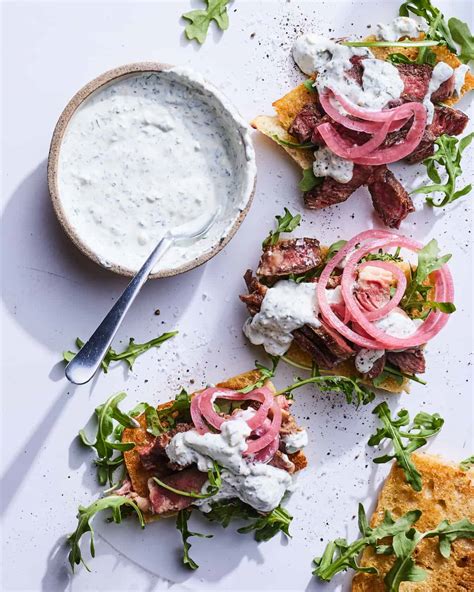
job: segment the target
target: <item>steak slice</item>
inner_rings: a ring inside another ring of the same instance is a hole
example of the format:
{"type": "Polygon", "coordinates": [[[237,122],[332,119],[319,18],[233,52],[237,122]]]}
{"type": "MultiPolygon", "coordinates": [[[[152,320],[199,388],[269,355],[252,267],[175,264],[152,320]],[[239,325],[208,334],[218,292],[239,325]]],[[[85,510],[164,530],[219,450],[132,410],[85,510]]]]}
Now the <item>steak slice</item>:
{"type": "Polygon", "coordinates": [[[444,106],[435,106],[433,121],[426,129],[419,144],[413,152],[405,158],[411,164],[420,162],[434,154],[434,141],[443,134],[454,135],[458,135],[463,132],[469,120],[468,116],[462,111],[444,106]]]}
{"type": "Polygon", "coordinates": [[[290,460],[286,454],[279,450],[276,450],[275,454],[268,464],[277,468],[284,470],[290,474],[294,473],[296,468],[294,463],[290,460]]]}
{"type": "Polygon", "coordinates": [[[157,436],[151,444],[137,448],[141,463],[146,470],[158,472],[156,474],[166,472],[166,466],[169,460],[166,454],[165,449],[173,437],[178,433],[186,432],[192,429],[194,426],[189,423],[178,423],[175,427],[167,432],[157,436]]]}
{"type": "Polygon", "coordinates": [[[372,167],[364,165],[354,165],[353,174],[352,179],[347,183],[341,183],[336,181],[330,177],[325,177],[321,184],[304,193],[304,201],[306,206],[310,209],[320,209],[346,201],[355,190],[367,183],[372,173],[372,167]]]}
{"type": "MultiPolygon", "coordinates": [[[[193,503],[194,498],[174,493],[160,486],[152,479],[148,480],[149,494],[152,510],[154,514],[162,514],[170,512],[176,512],[189,506],[193,503]]],[[[195,468],[190,468],[162,478],[163,482],[176,489],[187,492],[194,492],[199,493],[208,477],[207,474],[199,471],[195,468]]]]}
{"type": "Polygon", "coordinates": [[[431,97],[431,101],[434,103],[442,102],[449,98],[454,94],[455,86],[455,79],[454,74],[450,78],[445,81],[432,93],[431,97]]]}
{"type": "Polygon", "coordinates": [[[399,228],[401,222],[407,215],[415,210],[413,203],[408,193],[387,167],[383,165],[375,168],[368,184],[368,188],[371,195],[374,209],[382,220],[385,225],[391,228],[399,228]]]}
{"type": "Polygon", "coordinates": [[[240,300],[246,304],[249,312],[253,317],[259,311],[266,292],[268,288],[259,282],[258,280],[253,274],[252,270],[248,269],[245,274],[244,277],[249,293],[250,294],[239,295],[240,300]]]}
{"type": "Polygon", "coordinates": [[[385,366],[386,360],[386,356],[385,354],[375,361],[372,367],[369,371],[365,376],[370,379],[376,378],[377,377],[382,373],[385,366]]]}
{"type": "Polygon", "coordinates": [[[330,369],[353,356],[356,352],[345,339],[335,331],[322,322],[319,327],[314,327],[306,325],[292,333],[296,342],[302,349],[308,352],[319,366],[326,369],[330,369]]]}
{"type": "Polygon", "coordinates": [[[314,130],[321,123],[325,116],[324,115],[319,108],[317,104],[313,103],[308,103],[303,108],[296,116],[288,130],[288,133],[295,137],[301,143],[305,143],[310,141],[314,130]]]}
{"type": "Polygon", "coordinates": [[[413,101],[423,101],[424,98],[427,92],[432,75],[433,67],[427,64],[400,64],[396,66],[405,88],[404,89],[400,97],[406,102],[413,101]]]}
{"type": "Polygon", "coordinates": [[[322,262],[322,258],[320,244],[317,239],[307,238],[281,240],[276,245],[269,245],[265,247],[257,269],[257,276],[270,278],[290,275],[293,273],[304,273],[317,267],[322,262]]]}
{"type": "Polygon", "coordinates": [[[403,372],[413,374],[424,373],[426,368],[424,353],[421,348],[411,348],[398,352],[390,351],[386,352],[387,361],[397,367],[403,372]]]}

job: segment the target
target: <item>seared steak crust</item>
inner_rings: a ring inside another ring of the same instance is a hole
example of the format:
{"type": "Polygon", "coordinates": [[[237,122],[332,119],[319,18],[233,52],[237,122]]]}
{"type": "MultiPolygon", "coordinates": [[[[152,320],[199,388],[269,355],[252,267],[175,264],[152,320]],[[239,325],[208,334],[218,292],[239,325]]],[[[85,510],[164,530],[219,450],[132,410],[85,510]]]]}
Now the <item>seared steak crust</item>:
{"type": "Polygon", "coordinates": [[[415,210],[413,203],[409,195],[402,185],[385,165],[375,168],[368,184],[368,188],[371,195],[374,208],[384,224],[391,228],[399,228],[401,222],[407,215],[415,210]]]}
{"type": "Polygon", "coordinates": [[[257,271],[258,277],[268,277],[272,278],[280,276],[286,276],[295,273],[304,273],[318,266],[322,261],[322,259],[319,240],[308,238],[281,240],[277,244],[268,246],[264,248],[257,271]]]}
{"type": "Polygon", "coordinates": [[[372,167],[363,165],[354,165],[353,174],[352,179],[347,183],[341,183],[336,181],[330,177],[325,177],[322,183],[311,190],[304,193],[304,201],[306,206],[310,209],[320,209],[346,201],[355,190],[368,182],[372,172],[372,167]]]}
{"type": "Polygon", "coordinates": [[[410,348],[403,351],[397,352],[392,352],[388,351],[386,354],[388,362],[399,368],[403,372],[411,374],[425,373],[426,366],[424,354],[421,348],[410,348]]]}

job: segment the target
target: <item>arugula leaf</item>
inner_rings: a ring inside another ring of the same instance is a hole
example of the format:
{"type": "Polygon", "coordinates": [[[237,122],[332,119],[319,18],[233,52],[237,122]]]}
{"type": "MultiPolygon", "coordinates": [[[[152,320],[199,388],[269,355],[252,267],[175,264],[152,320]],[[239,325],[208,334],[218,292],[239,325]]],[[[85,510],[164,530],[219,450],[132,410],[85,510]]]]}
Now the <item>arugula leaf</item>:
{"type": "MultiPolygon", "coordinates": [[[[117,361],[124,360],[128,365],[130,370],[131,370],[136,359],[145,352],[154,347],[158,347],[164,342],[178,334],[178,331],[164,333],[158,337],[141,344],[135,342],[134,338],[130,338],[128,346],[123,351],[118,353],[110,347],[101,363],[104,373],[108,372],[109,366],[112,361],[117,361]]],[[[63,360],[68,363],[74,358],[77,352],[69,351],[65,351],[63,354],[63,360]]],[[[75,344],[80,350],[85,343],[80,338],[76,338],[75,344]]]]}
{"type": "Polygon", "coordinates": [[[303,84],[307,90],[312,92],[316,92],[316,89],[314,85],[315,84],[315,80],[311,78],[309,78],[303,82],[303,84]]]}
{"type": "Polygon", "coordinates": [[[433,6],[430,0],[409,0],[402,3],[399,10],[399,16],[409,16],[410,12],[424,19],[429,27],[425,37],[426,40],[436,41],[440,44],[447,45],[451,52],[458,53],[448,25],[444,19],[444,17],[440,10],[433,6]]]}
{"type": "Polygon", "coordinates": [[[329,246],[328,251],[325,258],[325,264],[330,260],[344,247],[347,242],[346,240],[339,240],[329,246]]]}
{"type": "Polygon", "coordinates": [[[256,360],[255,363],[256,370],[259,370],[261,378],[253,384],[243,388],[239,390],[239,392],[246,393],[250,392],[258,388],[262,387],[265,382],[270,379],[274,377],[276,369],[280,360],[280,356],[273,356],[269,355],[273,367],[269,368],[263,365],[256,360]]]}
{"type": "Polygon", "coordinates": [[[190,411],[191,397],[184,388],[176,396],[172,404],[169,406],[157,411],[160,421],[164,421],[171,427],[173,427],[178,419],[181,421],[191,421],[190,411]]]}
{"type": "Polygon", "coordinates": [[[179,490],[165,483],[155,476],[153,480],[161,487],[178,495],[198,499],[205,499],[216,495],[222,486],[221,474],[220,467],[216,461],[213,461],[213,467],[208,472],[208,479],[209,483],[206,493],[201,493],[179,490]]]}
{"type": "Polygon", "coordinates": [[[378,387],[390,376],[395,378],[398,384],[402,384],[404,378],[408,379],[423,385],[428,384],[424,380],[413,374],[409,374],[401,371],[397,368],[386,363],[383,370],[381,374],[380,374],[372,380],[374,386],[378,387]]]}
{"type": "Polygon", "coordinates": [[[94,440],[90,440],[84,429],[79,431],[79,438],[84,445],[95,449],[97,454],[96,464],[99,483],[104,486],[108,481],[112,486],[113,473],[123,462],[123,454],[116,455],[117,451],[122,453],[133,448],[135,443],[121,443],[121,435],[124,428],[135,428],[140,426],[131,414],[124,413],[119,409],[118,405],[126,396],[126,392],[120,392],[108,398],[106,402],[95,409],[97,425],[97,431],[94,440]],[[118,430],[114,425],[114,421],[118,422],[122,429],[118,430]]]}
{"type": "Polygon", "coordinates": [[[437,60],[436,54],[428,49],[422,53],[422,58],[418,57],[416,60],[412,60],[404,54],[400,53],[392,53],[387,56],[387,60],[396,65],[401,64],[414,64],[425,63],[434,66],[437,60]],[[424,61],[419,61],[422,59],[424,61]]]}
{"type": "Polygon", "coordinates": [[[301,192],[306,192],[311,190],[317,186],[321,185],[323,181],[323,177],[316,177],[313,171],[312,167],[303,170],[303,176],[298,185],[301,192]]]}
{"type": "Polygon", "coordinates": [[[289,531],[289,527],[293,518],[284,507],[279,506],[268,514],[259,516],[255,521],[242,528],[239,528],[237,532],[243,534],[255,531],[255,539],[257,542],[268,541],[280,532],[291,538],[289,531]]]}
{"type": "Polygon", "coordinates": [[[73,573],[76,566],[82,562],[86,569],[90,571],[82,557],[80,546],[80,540],[83,535],[90,531],[90,553],[93,558],[95,556],[94,539],[94,532],[91,523],[91,521],[97,513],[108,509],[112,510],[112,518],[115,523],[120,523],[122,519],[121,509],[125,506],[134,510],[138,517],[142,529],[145,525],[142,513],[136,504],[131,500],[123,496],[110,496],[99,499],[87,507],[79,506],[77,515],[78,523],[75,532],[67,537],[67,541],[71,548],[68,557],[73,573]]]}
{"type": "Polygon", "coordinates": [[[197,10],[193,10],[183,14],[181,17],[189,21],[185,28],[185,34],[188,40],[195,40],[202,45],[206,39],[210,23],[214,20],[219,28],[223,31],[227,30],[229,23],[229,19],[227,10],[230,0],[205,0],[207,5],[206,9],[197,10]]]}
{"type": "Polygon", "coordinates": [[[381,422],[383,427],[377,429],[376,433],[371,436],[368,442],[368,446],[377,446],[385,439],[392,440],[394,454],[374,458],[373,462],[379,464],[388,462],[394,458],[404,473],[406,480],[415,491],[421,491],[422,487],[421,476],[411,459],[411,454],[427,443],[427,439],[437,434],[442,428],[445,420],[436,413],[432,415],[422,411],[416,415],[411,426],[406,430],[402,430],[403,426],[408,426],[410,420],[408,411],[404,409],[399,411],[396,418],[392,417],[391,412],[386,402],[382,402],[374,408],[373,414],[377,415],[381,422]],[[402,440],[408,440],[405,445],[402,440]]]}
{"type": "Polygon", "coordinates": [[[298,214],[294,217],[289,210],[285,206],[284,210],[284,214],[275,216],[277,222],[277,226],[275,231],[270,231],[269,234],[262,244],[264,248],[271,245],[275,245],[279,241],[281,233],[290,233],[296,229],[299,225],[301,221],[301,216],[302,215],[298,214]]]}
{"type": "Polygon", "coordinates": [[[182,561],[184,565],[193,570],[197,569],[200,566],[190,557],[189,552],[191,545],[188,540],[191,536],[195,536],[203,538],[212,538],[213,535],[208,535],[189,531],[188,526],[188,521],[192,511],[186,507],[178,512],[176,523],[176,528],[181,532],[183,544],[183,556],[182,561]]]}
{"type": "Polygon", "coordinates": [[[370,403],[374,399],[375,394],[363,384],[358,379],[344,376],[320,375],[314,375],[309,378],[303,380],[299,380],[293,384],[277,392],[275,396],[283,394],[286,396],[294,390],[308,384],[316,384],[320,390],[325,392],[330,391],[340,392],[344,394],[348,403],[355,401],[357,407],[370,403]]]}
{"type": "Polygon", "coordinates": [[[376,546],[378,541],[391,536],[395,536],[411,528],[421,515],[419,510],[410,511],[394,522],[390,512],[386,511],[382,522],[375,529],[369,526],[363,505],[359,503],[358,510],[358,523],[362,537],[350,544],[344,539],[337,539],[327,545],[322,556],[314,559],[315,568],[313,574],[322,580],[329,581],[337,574],[350,568],[363,573],[378,573],[374,567],[361,567],[358,563],[358,558],[363,549],[368,546],[376,546]]]}
{"type": "Polygon", "coordinates": [[[418,188],[411,193],[415,194],[420,193],[425,195],[432,194],[441,194],[444,196],[440,200],[433,196],[425,198],[428,204],[434,207],[442,207],[455,201],[461,197],[471,192],[473,184],[469,184],[460,189],[456,186],[458,177],[462,174],[461,161],[464,150],[468,147],[474,138],[474,132],[461,139],[444,134],[435,140],[435,144],[437,147],[437,151],[422,162],[426,167],[428,175],[433,184],[423,186],[418,188]],[[443,184],[439,169],[444,169],[445,182],[443,184]]]}
{"type": "Polygon", "coordinates": [[[327,264],[329,260],[331,260],[340,249],[348,242],[344,240],[340,240],[330,245],[326,254],[326,255],[320,265],[315,268],[303,273],[299,274],[290,274],[289,279],[298,283],[310,281],[316,277],[319,277],[327,264]]]}
{"type": "Polygon", "coordinates": [[[317,145],[310,142],[303,143],[303,144],[282,139],[276,134],[272,134],[271,136],[274,141],[283,146],[295,149],[310,149],[316,147],[317,145]]]}
{"type": "Polygon", "coordinates": [[[377,554],[395,555],[395,561],[384,579],[386,592],[399,592],[401,583],[423,581],[426,577],[425,571],[415,564],[414,558],[416,547],[424,538],[439,537],[439,549],[443,557],[448,558],[452,542],[459,538],[474,539],[474,524],[467,519],[463,519],[451,525],[448,521],[443,521],[433,530],[421,533],[414,526],[421,516],[421,510],[413,510],[408,512],[395,521],[391,516],[390,512],[386,511],[383,520],[377,527],[371,528],[368,523],[363,506],[359,503],[359,529],[362,536],[351,544],[344,539],[337,539],[327,544],[322,556],[314,559],[315,568],[313,574],[322,580],[329,581],[337,574],[350,568],[363,573],[378,573],[375,567],[361,567],[358,563],[359,556],[365,548],[372,547],[377,554]],[[387,538],[392,538],[387,543],[387,538]]]}
{"type": "Polygon", "coordinates": [[[163,426],[161,422],[156,408],[148,404],[144,404],[144,410],[147,426],[147,432],[154,436],[158,436],[166,431],[165,427],[163,426]]]}
{"type": "Polygon", "coordinates": [[[451,253],[440,257],[439,254],[440,250],[436,240],[433,239],[419,251],[416,272],[411,272],[409,281],[400,305],[402,309],[409,313],[415,311],[424,311],[428,314],[431,309],[437,308],[444,309],[443,312],[452,312],[456,309],[453,303],[438,303],[428,300],[428,295],[431,290],[431,286],[426,284],[430,274],[442,268],[451,258],[451,253]]]}
{"type": "Polygon", "coordinates": [[[473,465],[474,467],[474,455],[471,456],[467,458],[462,461],[461,462],[459,466],[460,466],[461,470],[465,471],[469,470],[473,465]]]}
{"type": "Polygon", "coordinates": [[[237,532],[243,534],[255,532],[255,539],[257,542],[268,541],[279,532],[283,532],[286,536],[291,537],[288,529],[293,518],[284,507],[279,506],[271,512],[267,514],[262,514],[240,500],[236,499],[227,500],[219,501],[213,504],[210,511],[203,514],[208,520],[218,522],[225,528],[234,520],[245,520],[252,519],[252,522],[238,529],[237,532]]]}
{"type": "Polygon", "coordinates": [[[462,63],[467,63],[474,59],[474,37],[467,24],[454,17],[453,17],[448,20],[448,25],[452,38],[461,48],[461,52],[458,57],[462,63]]]}

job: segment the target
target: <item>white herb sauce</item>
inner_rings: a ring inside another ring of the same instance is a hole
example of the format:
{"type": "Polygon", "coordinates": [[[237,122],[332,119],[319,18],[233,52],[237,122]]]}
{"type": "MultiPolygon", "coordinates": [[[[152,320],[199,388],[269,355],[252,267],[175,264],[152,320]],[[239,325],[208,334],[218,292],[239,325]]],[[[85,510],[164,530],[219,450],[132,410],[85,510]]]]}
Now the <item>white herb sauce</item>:
{"type": "Polygon", "coordinates": [[[384,354],[386,350],[374,350],[362,349],[356,354],[354,362],[357,371],[363,374],[367,374],[373,367],[376,361],[381,358],[384,354]]]}
{"type": "Polygon", "coordinates": [[[466,64],[462,64],[454,70],[455,81],[454,92],[457,96],[461,96],[461,91],[463,86],[464,86],[466,75],[470,70],[469,66],[466,64]]]}
{"type": "Polygon", "coordinates": [[[415,333],[422,321],[413,321],[403,310],[395,308],[388,315],[374,322],[377,327],[382,330],[390,336],[402,339],[409,337],[415,333]]]}
{"type": "Polygon", "coordinates": [[[334,153],[326,147],[323,147],[314,152],[313,172],[316,177],[331,177],[335,180],[341,183],[347,183],[352,179],[354,164],[352,161],[342,158],[334,153]]]}
{"type": "Polygon", "coordinates": [[[305,282],[298,283],[287,280],[280,280],[272,287],[268,289],[264,297],[260,310],[254,317],[247,320],[243,328],[244,333],[251,342],[256,345],[263,345],[267,353],[274,355],[283,355],[289,348],[293,339],[292,332],[306,324],[316,327],[321,326],[318,317],[318,307],[316,294],[317,284],[305,282]]]}
{"type": "Polygon", "coordinates": [[[372,110],[382,110],[391,100],[398,99],[403,90],[404,85],[396,67],[386,61],[375,59],[367,48],[348,47],[314,34],[305,34],[297,39],[293,48],[293,57],[296,63],[303,72],[309,75],[317,73],[315,85],[320,93],[327,87],[346,98],[356,105],[372,110]],[[363,60],[362,86],[348,74],[353,66],[350,60],[353,56],[361,56],[367,58],[363,60]]]}
{"type": "MultiPolygon", "coordinates": [[[[222,468],[221,475],[222,484],[218,493],[210,498],[195,501],[194,505],[200,506],[202,511],[206,512],[210,511],[212,503],[223,499],[238,498],[260,512],[269,512],[279,505],[283,496],[293,486],[293,478],[285,471],[267,464],[246,462],[242,455],[247,447],[246,439],[252,431],[241,416],[222,423],[221,433],[208,433],[201,435],[195,430],[176,434],[166,448],[166,453],[171,461],[182,466],[188,466],[195,463],[200,471],[205,472],[212,468],[214,459],[222,468]]],[[[207,481],[201,491],[206,492],[208,485],[207,481]]]]}
{"type": "Polygon", "coordinates": [[[454,68],[443,62],[438,62],[433,69],[432,75],[427,92],[423,101],[423,105],[425,106],[427,113],[427,124],[432,123],[434,114],[434,105],[431,99],[432,94],[438,90],[440,86],[452,76],[454,72],[454,68]]]}
{"type": "Polygon", "coordinates": [[[308,435],[306,430],[302,429],[295,432],[283,436],[282,440],[285,445],[285,448],[288,454],[293,454],[301,450],[308,445],[308,435]]]}
{"type": "Polygon", "coordinates": [[[397,41],[406,37],[413,38],[417,38],[419,34],[419,28],[417,22],[413,19],[409,17],[398,17],[388,24],[377,24],[376,37],[378,40],[393,41],[397,41]]]}
{"type": "Polygon", "coordinates": [[[83,243],[107,265],[114,264],[132,271],[137,271],[154,247],[165,228],[180,225],[215,210],[218,205],[223,209],[218,220],[206,237],[192,243],[173,246],[154,270],[172,269],[191,262],[211,249],[226,233],[231,223],[246,204],[252,189],[255,173],[254,155],[247,127],[221,97],[199,77],[185,70],[173,69],[163,72],[145,72],[121,77],[99,89],[86,99],[70,120],[60,150],[58,174],[59,195],[65,216],[83,243]]]}

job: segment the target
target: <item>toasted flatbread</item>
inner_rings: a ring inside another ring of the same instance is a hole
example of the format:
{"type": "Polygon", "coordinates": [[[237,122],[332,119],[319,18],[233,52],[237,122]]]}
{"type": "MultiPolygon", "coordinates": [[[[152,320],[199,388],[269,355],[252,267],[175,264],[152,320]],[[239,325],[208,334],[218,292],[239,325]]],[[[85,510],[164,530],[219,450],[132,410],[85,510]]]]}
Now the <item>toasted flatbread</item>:
{"type": "MultiPolygon", "coordinates": [[[[250,123],[253,127],[277,143],[275,136],[286,141],[299,142],[296,138],[288,134],[288,130],[296,116],[306,104],[317,101],[317,95],[306,88],[302,83],[272,104],[276,112],[276,116],[259,115],[250,123]]],[[[302,169],[310,168],[314,159],[312,150],[292,148],[280,145],[302,169]]],[[[371,50],[377,59],[386,59],[390,53],[401,53],[413,60],[417,54],[417,48],[387,47],[373,47],[371,50]]],[[[462,64],[457,57],[444,46],[436,46],[430,49],[437,55],[437,61],[442,61],[455,68],[462,64]]],[[[468,70],[460,97],[454,97],[445,101],[444,104],[451,106],[458,102],[463,95],[474,89],[474,75],[468,70]]],[[[364,39],[368,41],[376,40],[374,35],[364,39]]],[[[423,39],[424,35],[420,35],[419,39],[423,39]]]]}
{"type": "MultiPolygon", "coordinates": [[[[444,519],[454,522],[466,518],[474,522],[474,470],[462,471],[459,466],[432,455],[422,454],[413,454],[413,460],[423,479],[423,487],[421,492],[416,492],[406,483],[404,473],[398,466],[394,465],[381,491],[376,508],[371,520],[371,526],[375,526],[382,521],[386,509],[396,518],[411,510],[418,509],[422,511],[422,515],[416,524],[417,530],[424,531],[434,528],[444,519]]],[[[474,540],[459,539],[453,543],[450,558],[445,560],[439,552],[437,538],[430,538],[421,542],[415,553],[416,564],[425,569],[428,575],[426,581],[401,583],[400,592],[466,592],[474,590],[474,540]]],[[[385,592],[383,578],[394,562],[393,555],[376,555],[370,547],[363,552],[361,566],[374,566],[380,571],[378,575],[358,573],[353,579],[352,592],[385,592]]]]}
{"type": "MultiPolygon", "coordinates": [[[[153,472],[146,470],[143,466],[136,448],[153,443],[154,437],[146,431],[147,425],[145,415],[143,414],[136,419],[140,424],[141,428],[127,428],[123,431],[122,438],[122,442],[132,442],[136,444],[135,448],[124,452],[125,465],[134,490],[139,496],[147,497],[149,493],[148,486],[148,480],[153,476],[153,472]]],[[[259,370],[253,370],[236,376],[217,384],[217,387],[235,390],[239,390],[255,383],[261,378],[261,374],[259,370]]],[[[301,450],[296,453],[288,455],[298,471],[307,466],[307,460],[305,455],[301,450]]],[[[176,515],[173,513],[158,516],[147,512],[144,515],[145,521],[149,522],[160,518],[176,515]]],[[[173,401],[157,405],[157,410],[161,410],[171,406],[173,401]]],[[[270,380],[265,385],[274,392],[277,392],[270,380]]]]}

